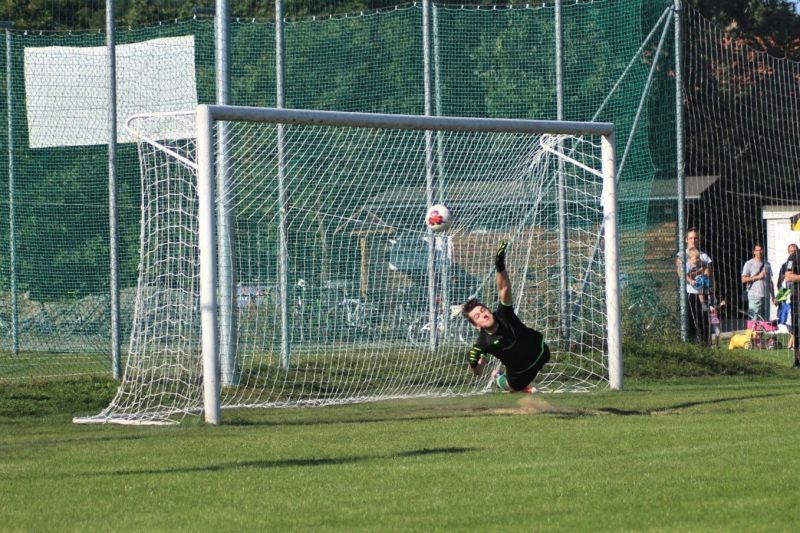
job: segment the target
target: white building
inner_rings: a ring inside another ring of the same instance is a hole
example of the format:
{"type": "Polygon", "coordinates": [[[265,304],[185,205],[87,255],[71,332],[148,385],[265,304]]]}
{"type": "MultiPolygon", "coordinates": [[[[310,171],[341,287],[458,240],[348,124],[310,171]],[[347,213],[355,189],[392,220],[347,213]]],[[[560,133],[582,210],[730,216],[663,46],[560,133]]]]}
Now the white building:
{"type": "MultiPolygon", "coordinates": [[[[767,252],[766,258],[773,270],[773,282],[777,293],[777,280],[780,267],[788,258],[787,249],[788,245],[794,243],[800,245],[800,233],[792,229],[790,220],[792,216],[800,213],[800,205],[792,206],[765,206],[762,210],[762,219],[766,221],[766,230],[767,240],[765,244],[767,252]]],[[[776,318],[776,311],[771,305],[770,318],[776,318]]]]}

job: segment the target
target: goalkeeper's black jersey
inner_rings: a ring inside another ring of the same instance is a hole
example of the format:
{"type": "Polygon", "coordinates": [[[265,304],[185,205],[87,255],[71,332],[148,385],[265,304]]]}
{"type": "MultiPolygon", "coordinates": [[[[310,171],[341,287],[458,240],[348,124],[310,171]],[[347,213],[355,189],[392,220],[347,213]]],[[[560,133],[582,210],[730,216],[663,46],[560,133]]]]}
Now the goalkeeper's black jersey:
{"type": "Polygon", "coordinates": [[[515,314],[512,306],[506,306],[501,303],[494,314],[498,327],[494,334],[481,330],[475,343],[476,350],[472,350],[470,357],[470,365],[474,367],[482,353],[488,353],[499,359],[505,366],[507,372],[511,374],[523,372],[538,363],[545,352],[545,342],[542,334],[526,326],[515,314]]]}

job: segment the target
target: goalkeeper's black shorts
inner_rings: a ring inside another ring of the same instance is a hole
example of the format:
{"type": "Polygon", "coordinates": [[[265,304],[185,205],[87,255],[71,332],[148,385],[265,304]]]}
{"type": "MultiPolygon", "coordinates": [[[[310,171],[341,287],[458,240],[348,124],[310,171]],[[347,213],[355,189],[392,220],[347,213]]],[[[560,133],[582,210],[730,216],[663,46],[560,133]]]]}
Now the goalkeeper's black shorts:
{"type": "Polygon", "coordinates": [[[543,351],[530,367],[517,373],[513,373],[507,370],[505,375],[509,386],[512,390],[520,391],[529,385],[536,377],[545,364],[550,360],[550,354],[549,347],[543,343],[543,351]]]}

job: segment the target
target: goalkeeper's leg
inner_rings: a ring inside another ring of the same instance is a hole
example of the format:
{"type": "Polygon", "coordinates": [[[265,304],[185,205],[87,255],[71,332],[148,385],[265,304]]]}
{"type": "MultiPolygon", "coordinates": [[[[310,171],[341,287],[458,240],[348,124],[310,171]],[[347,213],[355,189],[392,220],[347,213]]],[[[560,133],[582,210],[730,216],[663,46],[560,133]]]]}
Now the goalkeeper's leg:
{"type": "Polygon", "coordinates": [[[510,392],[511,390],[506,377],[503,371],[499,369],[497,369],[492,372],[491,377],[493,381],[500,391],[505,392],[510,392]]]}
{"type": "Polygon", "coordinates": [[[531,384],[544,366],[550,359],[550,351],[548,346],[543,343],[543,350],[533,366],[518,374],[508,374],[507,379],[508,388],[513,392],[518,392],[533,393],[539,391],[531,384]]]}

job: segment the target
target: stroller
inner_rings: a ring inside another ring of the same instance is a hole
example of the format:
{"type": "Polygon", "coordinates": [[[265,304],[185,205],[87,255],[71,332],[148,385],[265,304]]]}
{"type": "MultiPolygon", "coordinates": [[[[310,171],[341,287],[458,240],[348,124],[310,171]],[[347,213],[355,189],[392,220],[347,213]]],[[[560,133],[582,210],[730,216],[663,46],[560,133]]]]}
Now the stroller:
{"type": "Polygon", "coordinates": [[[728,348],[729,350],[738,349],[780,349],[780,343],[775,336],[768,333],[778,331],[777,321],[767,321],[758,316],[747,321],[747,329],[742,333],[737,333],[731,337],[728,348]]]}

